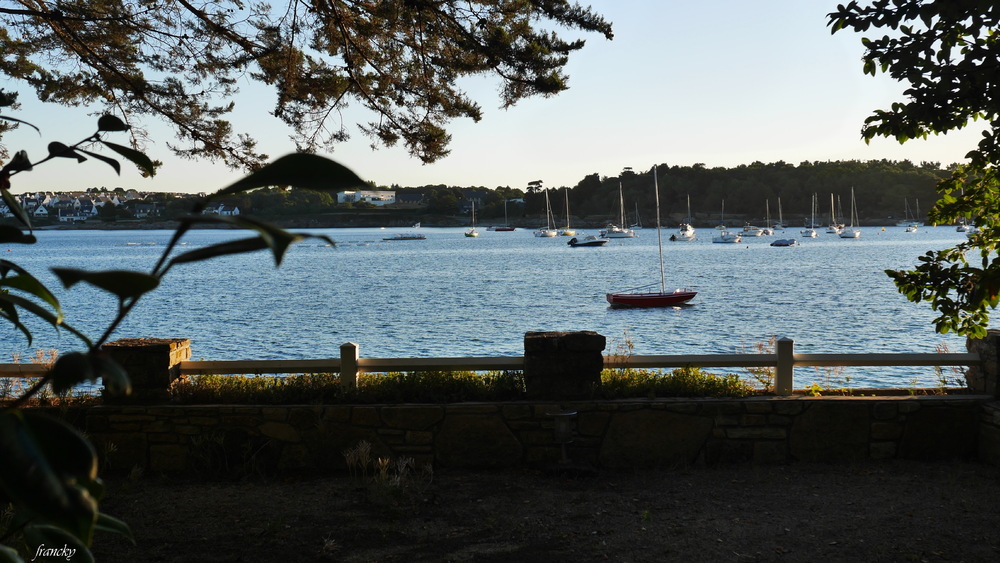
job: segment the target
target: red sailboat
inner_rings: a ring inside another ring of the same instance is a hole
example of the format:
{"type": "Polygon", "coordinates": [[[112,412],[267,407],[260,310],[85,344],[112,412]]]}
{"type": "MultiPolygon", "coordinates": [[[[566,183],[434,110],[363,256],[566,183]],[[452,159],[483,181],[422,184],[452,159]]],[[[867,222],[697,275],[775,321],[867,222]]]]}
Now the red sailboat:
{"type": "MultiPolygon", "coordinates": [[[[612,307],[667,307],[685,303],[696,296],[698,292],[685,289],[677,289],[671,292],[665,291],[665,286],[660,218],[657,172],[655,165],[653,171],[655,192],[657,223],[657,234],[659,249],[660,273],[660,291],[637,292],[631,289],[621,293],[606,293],[606,299],[612,307]]],[[[644,288],[634,288],[638,290],[644,288]]]]}

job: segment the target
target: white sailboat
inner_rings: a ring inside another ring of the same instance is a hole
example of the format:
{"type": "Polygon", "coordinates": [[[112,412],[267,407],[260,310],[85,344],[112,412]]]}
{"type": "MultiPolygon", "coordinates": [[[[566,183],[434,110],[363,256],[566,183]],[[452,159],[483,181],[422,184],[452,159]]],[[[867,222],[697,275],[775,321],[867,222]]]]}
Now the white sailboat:
{"type": "Polygon", "coordinates": [[[546,238],[555,237],[559,234],[552,226],[552,215],[549,197],[548,194],[548,189],[545,189],[546,215],[547,224],[545,228],[540,228],[534,232],[534,237],[542,237],[546,238]]]}
{"type": "Polygon", "coordinates": [[[785,226],[783,222],[782,209],[780,198],[777,198],[778,208],[778,213],[779,217],[778,222],[773,225],[773,230],[784,230],[785,226]]]}
{"type": "Polygon", "coordinates": [[[515,227],[510,227],[508,221],[507,208],[507,204],[508,200],[504,198],[504,204],[505,220],[503,225],[499,226],[494,225],[487,228],[488,231],[510,232],[516,230],[515,227]]]}
{"type": "Polygon", "coordinates": [[[674,241],[691,241],[695,240],[695,229],[689,222],[691,218],[690,196],[688,194],[687,199],[687,215],[684,220],[679,226],[678,232],[670,236],[669,240],[674,241]]]}
{"type": "Polygon", "coordinates": [[[600,236],[607,238],[633,238],[637,236],[633,229],[625,227],[625,219],[623,194],[621,181],[619,187],[620,205],[620,222],[617,224],[610,224],[603,230],[599,231],[600,236]]]}
{"type": "Polygon", "coordinates": [[[812,196],[811,207],[811,218],[809,227],[799,232],[803,237],[810,238],[816,238],[817,234],[814,227],[815,225],[816,197],[815,192],[812,196]]]}
{"type": "Polygon", "coordinates": [[[465,237],[478,237],[480,233],[476,230],[475,207],[475,202],[473,199],[471,209],[471,226],[465,233],[465,237]]]}
{"type": "Polygon", "coordinates": [[[774,234],[774,228],[772,224],[771,219],[769,208],[769,200],[765,200],[765,226],[761,230],[763,235],[770,236],[774,234]]]}
{"type": "Polygon", "coordinates": [[[828,227],[827,232],[829,234],[839,234],[844,230],[844,225],[837,222],[834,201],[834,195],[835,194],[831,193],[830,201],[831,207],[831,221],[828,227]]]}
{"type": "Polygon", "coordinates": [[[658,307],[668,307],[683,304],[695,297],[698,292],[686,289],[677,289],[671,292],[666,292],[665,285],[662,238],[660,220],[657,173],[655,165],[653,170],[656,205],[656,225],[659,253],[660,278],[659,291],[637,291],[645,288],[637,288],[620,293],[606,293],[606,299],[612,307],[641,307],[645,308],[658,307]]]}
{"type": "Polygon", "coordinates": [[[559,231],[559,234],[563,236],[574,236],[578,233],[570,227],[570,216],[569,209],[568,196],[569,188],[565,188],[565,203],[566,225],[564,228],[559,231]]]}
{"type": "Polygon", "coordinates": [[[850,226],[843,229],[841,233],[839,233],[840,238],[846,238],[855,239],[860,237],[861,233],[860,229],[854,226],[859,223],[857,215],[857,210],[853,186],[851,189],[851,211],[850,226]]]}
{"type": "Polygon", "coordinates": [[[742,242],[741,234],[728,231],[725,225],[724,218],[724,199],[722,205],[722,214],[720,218],[720,224],[715,228],[721,232],[712,238],[712,243],[737,243],[742,242]]]}

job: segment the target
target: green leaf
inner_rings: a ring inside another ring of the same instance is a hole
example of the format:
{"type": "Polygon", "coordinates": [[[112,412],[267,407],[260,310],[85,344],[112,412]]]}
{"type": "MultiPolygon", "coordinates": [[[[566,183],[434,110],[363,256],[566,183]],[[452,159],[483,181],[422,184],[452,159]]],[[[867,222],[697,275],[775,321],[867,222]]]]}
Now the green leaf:
{"type": "Polygon", "coordinates": [[[306,238],[324,238],[328,243],[335,244],[327,237],[292,233],[276,225],[247,216],[208,216],[198,215],[185,218],[181,221],[187,224],[208,223],[220,223],[232,225],[238,227],[257,231],[268,249],[272,250],[276,265],[280,266],[286,252],[290,245],[306,238]]]}
{"type": "Polygon", "coordinates": [[[116,533],[125,537],[134,545],[137,543],[128,524],[120,520],[105,514],[99,512],[96,524],[96,528],[101,531],[116,533]]]}
{"type": "Polygon", "coordinates": [[[139,167],[144,172],[150,176],[155,176],[156,169],[152,161],[144,154],[131,148],[102,140],[100,142],[104,145],[125,158],[139,167]]]}
{"type": "Polygon", "coordinates": [[[59,357],[49,371],[50,384],[54,393],[59,394],[65,393],[82,382],[96,379],[90,359],[87,354],[80,352],[70,352],[59,357]]]}
{"type": "Polygon", "coordinates": [[[201,248],[180,254],[171,259],[171,265],[195,262],[201,261],[221,256],[232,255],[257,251],[269,248],[267,242],[261,237],[253,237],[251,238],[241,239],[213,245],[201,248]]]}
{"type": "Polygon", "coordinates": [[[112,158],[96,153],[88,151],[81,149],[79,151],[91,157],[106,163],[110,165],[116,172],[119,176],[121,172],[121,167],[119,162],[112,158]]]}
{"type": "Polygon", "coordinates": [[[10,211],[20,223],[30,229],[31,229],[31,223],[29,214],[22,207],[8,190],[0,190],[0,196],[10,211]]]}
{"type": "Polygon", "coordinates": [[[25,536],[31,550],[31,554],[35,555],[40,546],[53,549],[67,548],[73,550],[71,557],[65,554],[58,556],[39,557],[36,561],[48,562],[57,561],[64,561],[68,563],[93,563],[95,559],[85,543],[81,539],[62,529],[54,526],[41,524],[32,524],[24,528],[25,536]]]}
{"type": "Polygon", "coordinates": [[[9,304],[27,311],[47,322],[55,328],[59,328],[63,319],[61,314],[52,313],[42,307],[34,302],[16,295],[8,293],[0,293],[0,302],[9,304]]]}
{"type": "Polygon", "coordinates": [[[9,162],[2,169],[4,172],[11,173],[26,171],[31,171],[33,168],[26,151],[22,150],[16,152],[9,162]]]}
{"type": "Polygon", "coordinates": [[[98,121],[98,131],[107,132],[126,131],[131,128],[119,118],[112,115],[102,115],[98,121]]]}
{"type": "Polygon", "coordinates": [[[24,563],[24,561],[19,555],[17,551],[7,546],[0,545],[0,563],[24,563]]]}
{"type": "Polygon", "coordinates": [[[80,163],[85,162],[87,158],[76,152],[76,150],[60,142],[50,142],[48,145],[48,152],[51,157],[74,158],[80,163]]]}
{"type": "Polygon", "coordinates": [[[57,314],[61,322],[62,318],[62,313],[60,304],[58,300],[47,287],[21,267],[9,261],[0,261],[0,272],[5,276],[0,279],[0,287],[9,287],[26,292],[37,297],[50,305],[57,314]],[[6,277],[6,273],[10,270],[18,272],[17,276],[6,277]]]}
{"type": "Polygon", "coordinates": [[[309,153],[293,153],[279,158],[255,171],[233,184],[209,196],[206,200],[244,192],[261,187],[288,186],[317,191],[338,191],[354,187],[366,186],[367,183],[346,167],[330,159],[309,153]]]}
{"type": "Polygon", "coordinates": [[[21,229],[8,225],[0,225],[0,243],[33,244],[37,242],[36,237],[30,233],[24,233],[21,229]]]}
{"type": "Polygon", "coordinates": [[[81,485],[97,479],[98,465],[98,458],[94,447],[79,430],[62,420],[34,410],[25,410],[23,419],[34,436],[38,445],[53,471],[62,478],[69,479],[81,485]]]}
{"type": "Polygon", "coordinates": [[[88,495],[75,490],[76,486],[62,480],[53,470],[37,439],[25,421],[23,411],[16,410],[0,413],[0,459],[5,460],[0,465],[0,486],[16,505],[21,507],[45,521],[58,526],[88,542],[96,519],[96,504],[88,495]]]}
{"type": "Polygon", "coordinates": [[[68,268],[52,268],[53,272],[57,275],[67,289],[80,282],[84,282],[116,295],[122,299],[130,298],[135,299],[156,288],[160,282],[158,277],[142,272],[122,270],[114,270],[91,272],[83,270],[68,268]]]}
{"type": "Polygon", "coordinates": [[[126,396],[131,394],[132,390],[131,382],[126,370],[109,356],[102,353],[100,353],[92,357],[92,363],[95,377],[101,378],[105,389],[113,396],[126,396]]]}

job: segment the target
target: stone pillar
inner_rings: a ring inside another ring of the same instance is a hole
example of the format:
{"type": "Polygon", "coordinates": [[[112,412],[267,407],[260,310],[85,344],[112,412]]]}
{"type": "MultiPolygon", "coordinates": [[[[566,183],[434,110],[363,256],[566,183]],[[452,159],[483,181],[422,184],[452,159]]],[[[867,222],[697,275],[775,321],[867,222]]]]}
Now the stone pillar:
{"type": "Polygon", "coordinates": [[[151,402],[164,401],[169,398],[169,387],[179,376],[178,363],[191,359],[190,339],[139,339],[131,338],[118,340],[104,344],[103,348],[111,358],[123,367],[129,376],[133,390],[131,396],[121,399],[128,402],[151,402]]]}
{"type": "Polygon", "coordinates": [[[524,339],[524,374],[527,397],[531,399],[589,399],[599,387],[604,363],[603,354],[606,344],[606,338],[597,332],[589,331],[573,332],[526,332],[524,339]]]}
{"type": "Polygon", "coordinates": [[[980,366],[971,366],[966,372],[966,381],[971,393],[989,395],[995,397],[1000,397],[1000,363],[1000,330],[988,330],[987,337],[980,339],[967,339],[966,347],[969,352],[978,353],[982,362],[980,366]]]}

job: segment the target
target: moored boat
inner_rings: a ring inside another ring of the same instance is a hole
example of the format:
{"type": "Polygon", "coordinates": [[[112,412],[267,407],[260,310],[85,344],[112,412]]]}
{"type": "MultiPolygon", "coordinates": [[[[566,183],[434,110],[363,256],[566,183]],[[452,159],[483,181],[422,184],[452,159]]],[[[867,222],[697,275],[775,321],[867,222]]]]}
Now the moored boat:
{"type": "Polygon", "coordinates": [[[608,241],[608,239],[604,239],[593,235],[589,235],[579,239],[576,237],[571,238],[567,243],[570,246],[575,247],[598,246],[604,246],[608,241]]]}
{"type": "Polygon", "coordinates": [[[606,293],[606,299],[612,308],[643,308],[666,307],[684,304],[692,299],[697,295],[696,291],[685,289],[677,289],[671,292],[665,290],[664,266],[658,190],[657,169],[654,165],[653,172],[656,207],[656,225],[659,255],[660,277],[660,291],[637,292],[633,290],[619,293],[606,293]]]}

